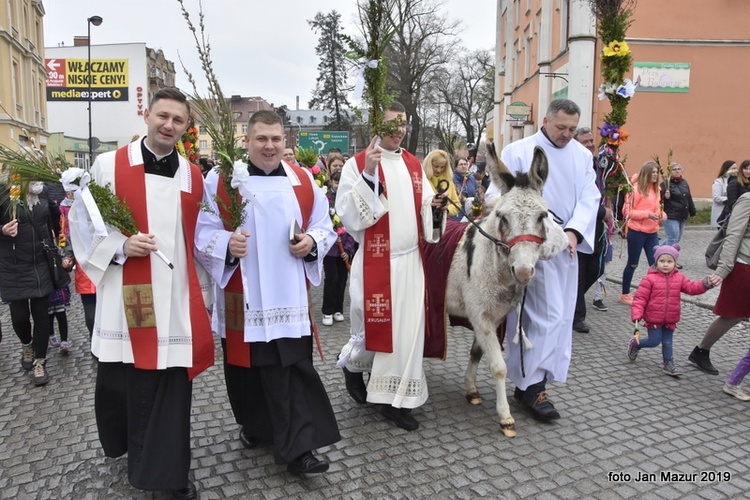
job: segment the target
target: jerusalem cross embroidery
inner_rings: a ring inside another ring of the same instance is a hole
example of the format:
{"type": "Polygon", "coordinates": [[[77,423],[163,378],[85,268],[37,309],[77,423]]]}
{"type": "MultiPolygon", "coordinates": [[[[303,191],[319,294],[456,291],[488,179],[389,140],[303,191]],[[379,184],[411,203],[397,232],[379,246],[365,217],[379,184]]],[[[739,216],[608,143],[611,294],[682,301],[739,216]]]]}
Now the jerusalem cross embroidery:
{"type": "Polygon", "coordinates": [[[384,250],[388,249],[389,241],[385,239],[383,234],[375,234],[374,240],[368,241],[367,246],[367,251],[372,252],[372,257],[384,257],[384,250]]]}
{"type": "Polygon", "coordinates": [[[225,311],[226,317],[225,321],[227,329],[237,331],[244,331],[244,299],[242,293],[225,292],[225,311]]]}
{"type": "Polygon", "coordinates": [[[153,305],[153,294],[151,284],[138,284],[134,285],[123,285],[123,297],[128,328],[152,328],[156,327],[155,316],[153,305]]]}
{"type": "Polygon", "coordinates": [[[412,180],[415,187],[416,192],[419,194],[423,193],[422,192],[422,175],[421,171],[419,172],[412,172],[412,180]]]}
{"type": "Polygon", "coordinates": [[[383,310],[388,311],[390,310],[390,299],[383,300],[383,294],[373,294],[371,299],[366,300],[366,307],[367,311],[372,311],[373,317],[385,317],[383,310]]]}

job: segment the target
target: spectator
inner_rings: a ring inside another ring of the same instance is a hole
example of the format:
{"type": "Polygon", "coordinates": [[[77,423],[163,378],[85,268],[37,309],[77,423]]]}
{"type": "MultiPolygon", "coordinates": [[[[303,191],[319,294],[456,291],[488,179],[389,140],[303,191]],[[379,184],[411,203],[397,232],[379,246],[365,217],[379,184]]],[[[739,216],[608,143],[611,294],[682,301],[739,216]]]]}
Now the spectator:
{"type": "Polygon", "coordinates": [[[33,370],[31,379],[36,387],[49,383],[49,376],[46,366],[46,361],[49,338],[48,298],[54,288],[42,240],[49,246],[53,246],[52,237],[60,228],[52,221],[59,220],[59,213],[55,204],[49,198],[42,182],[32,182],[25,200],[20,200],[15,208],[11,208],[8,185],[4,187],[0,205],[0,222],[2,226],[0,238],[0,295],[4,301],[10,302],[10,312],[13,328],[22,344],[21,361],[22,368],[27,371],[33,370]]]}
{"type": "MultiPolygon", "coordinates": [[[[685,225],[688,216],[695,217],[696,211],[688,183],[683,177],[684,167],[680,164],[674,161],[671,171],[671,178],[662,182],[660,188],[662,195],[663,209],[668,218],[664,221],[664,230],[666,234],[666,239],[660,244],[667,245],[673,245],[681,240],[685,225]]],[[[682,266],[678,264],[678,270],[682,266]]]]}
{"type": "Polygon", "coordinates": [[[293,149],[288,147],[284,147],[282,154],[282,160],[291,165],[300,166],[296,159],[295,154],[293,149]]]}
{"type": "Polygon", "coordinates": [[[750,192],[750,160],[745,160],[741,163],[736,176],[730,176],[727,183],[727,195],[726,206],[728,211],[727,216],[732,210],[735,203],[741,195],[747,192],[750,192]]]}
{"type": "Polygon", "coordinates": [[[343,167],[345,161],[343,155],[333,152],[335,153],[329,153],[327,163],[328,161],[328,167],[330,175],[335,171],[340,171],[343,167]]]}
{"type": "MultiPolygon", "coordinates": [[[[708,328],[703,338],[690,354],[688,360],[701,370],[712,375],[718,375],[718,371],[712,364],[709,356],[711,347],[730,329],[744,319],[750,317],[750,303],[748,299],[750,292],[750,194],[744,193],[736,202],[732,210],[727,227],[727,235],[721,251],[717,269],[713,277],[718,277],[716,284],[722,283],[721,289],[713,310],[714,314],[718,316],[708,328]]],[[[738,384],[741,378],[733,375],[727,383],[738,384]]]]}
{"type": "Polygon", "coordinates": [[[655,265],[651,268],[641,282],[635,295],[631,311],[631,320],[637,323],[643,320],[648,330],[648,338],[638,341],[635,337],[629,342],[628,356],[631,361],[635,361],[640,349],[662,345],[663,365],[663,373],[676,377],[683,373],[676,368],[673,359],[673,334],[680,319],[681,307],[681,292],[696,296],[703,293],[719,280],[712,276],[699,281],[691,281],[676,269],[680,249],[679,245],[662,245],[654,248],[655,265]]]}
{"type": "Polygon", "coordinates": [[[655,162],[645,162],[638,175],[633,178],[633,190],[628,196],[623,209],[623,213],[626,219],[628,255],[627,263],[623,271],[622,284],[622,293],[618,301],[627,305],[632,305],[633,297],[630,291],[632,279],[639,262],[641,251],[645,251],[649,266],[654,264],[653,248],[659,244],[658,239],[659,224],[666,219],[666,214],[661,211],[659,192],[659,167],[655,162]]]}
{"type": "Polygon", "coordinates": [[[469,170],[469,166],[468,162],[465,158],[459,157],[456,162],[456,171],[453,176],[453,182],[457,191],[459,199],[462,204],[469,198],[473,198],[476,194],[477,188],[477,181],[473,174],[469,170]]]}
{"type": "Polygon", "coordinates": [[[713,182],[712,187],[712,193],[711,226],[717,228],[728,212],[726,209],[727,193],[727,186],[730,176],[736,176],[737,172],[737,163],[731,160],[727,160],[722,164],[717,177],[713,182]]]}
{"type": "Polygon", "coordinates": [[[430,152],[425,158],[422,163],[423,168],[435,193],[439,191],[439,182],[449,201],[447,207],[447,213],[448,217],[456,217],[459,213],[460,200],[455,186],[452,181],[453,177],[453,173],[450,164],[450,156],[447,152],[438,149],[430,152]]]}

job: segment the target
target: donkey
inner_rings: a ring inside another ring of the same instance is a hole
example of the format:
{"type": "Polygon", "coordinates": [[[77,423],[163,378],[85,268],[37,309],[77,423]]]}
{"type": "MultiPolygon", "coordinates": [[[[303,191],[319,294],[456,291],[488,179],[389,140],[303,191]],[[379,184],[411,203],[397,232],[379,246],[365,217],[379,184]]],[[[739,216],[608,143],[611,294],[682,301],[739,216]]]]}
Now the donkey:
{"type": "Polygon", "coordinates": [[[507,437],[516,436],[515,423],[508,405],[505,383],[507,370],[496,331],[510,310],[519,305],[526,286],[534,276],[538,258],[550,258],[563,249],[568,239],[557,224],[544,222],[548,216],[547,206],[542,196],[542,189],[548,174],[548,161],[543,149],[536,147],[529,173],[511,174],[506,166],[498,159],[493,146],[489,144],[487,150],[488,164],[492,181],[502,190],[503,195],[489,202],[488,214],[479,222],[482,232],[472,225],[468,226],[452,258],[447,283],[446,308],[449,315],[467,318],[473,326],[474,338],[465,379],[467,391],[466,398],[473,405],[483,403],[476,386],[477,367],[483,353],[487,353],[490,370],[496,381],[497,409],[502,433],[507,437]]]}

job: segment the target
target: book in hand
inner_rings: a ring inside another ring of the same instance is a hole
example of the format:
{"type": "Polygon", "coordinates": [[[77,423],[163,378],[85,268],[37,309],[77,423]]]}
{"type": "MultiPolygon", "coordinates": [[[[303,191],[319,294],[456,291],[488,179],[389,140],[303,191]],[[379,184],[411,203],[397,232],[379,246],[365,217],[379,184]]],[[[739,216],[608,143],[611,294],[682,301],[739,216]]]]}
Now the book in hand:
{"type": "Polygon", "coordinates": [[[292,219],[292,221],[290,227],[289,239],[291,244],[296,244],[297,242],[296,238],[295,237],[296,234],[302,234],[303,232],[296,219],[292,219]]]}

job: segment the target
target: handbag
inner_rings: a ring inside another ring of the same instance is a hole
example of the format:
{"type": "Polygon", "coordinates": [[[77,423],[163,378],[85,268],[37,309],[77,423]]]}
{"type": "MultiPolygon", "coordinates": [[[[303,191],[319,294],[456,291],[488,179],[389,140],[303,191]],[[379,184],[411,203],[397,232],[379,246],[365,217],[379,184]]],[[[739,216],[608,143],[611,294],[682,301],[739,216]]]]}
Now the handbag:
{"type": "Polygon", "coordinates": [[[69,273],[62,265],[62,256],[57,246],[50,246],[46,241],[39,233],[30,215],[29,219],[33,229],[39,239],[41,240],[48,265],[52,282],[56,291],[68,285],[71,281],[69,273]]]}
{"type": "Polygon", "coordinates": [[[729,220],[727,216],[722,222],[717,232],[707,247],[705,253],[706,265],[709,269],[716,270],[717,268],[722,248],[726,238],[726,233],[729,220]]]}

